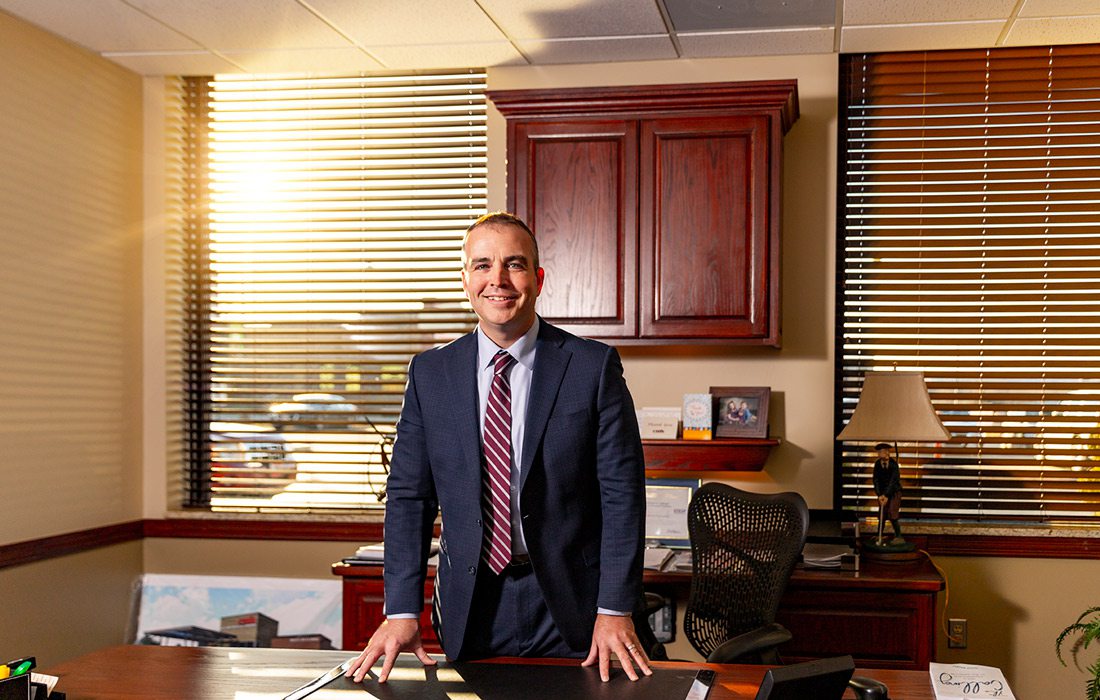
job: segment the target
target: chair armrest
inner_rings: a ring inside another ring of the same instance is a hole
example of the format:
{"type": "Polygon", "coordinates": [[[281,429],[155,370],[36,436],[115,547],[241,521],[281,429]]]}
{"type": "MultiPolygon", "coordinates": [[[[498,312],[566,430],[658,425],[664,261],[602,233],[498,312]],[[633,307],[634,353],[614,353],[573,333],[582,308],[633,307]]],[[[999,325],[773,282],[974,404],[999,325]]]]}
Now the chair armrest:
{"type": "MultiPolygon", "coordinates": [[[[771,623],[732,638],[724,642],[713,651],[707,658],[707,663],[760,663],[760,657],[769,652],[773,655],[776,647],[781,644],[791,640],[792,636],[788,630],[778,623],[771,623]],[[747,661],[741,657],[753,655],[758,658],[747,661]]],[[[764,663],[774,663],[769,660],[764,663]]]]}

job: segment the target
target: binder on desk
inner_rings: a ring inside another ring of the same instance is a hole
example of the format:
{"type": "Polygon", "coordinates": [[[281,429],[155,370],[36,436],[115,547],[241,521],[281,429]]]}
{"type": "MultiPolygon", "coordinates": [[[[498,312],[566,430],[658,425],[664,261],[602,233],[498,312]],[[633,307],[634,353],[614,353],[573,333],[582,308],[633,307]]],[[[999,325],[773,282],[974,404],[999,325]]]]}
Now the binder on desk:
{"type": "Polygon", "coordinates": [[[20,676],[6,678],[0,681],[0,700],[31,700],[31,694],[30,677],[28,673],[20,676]]]}

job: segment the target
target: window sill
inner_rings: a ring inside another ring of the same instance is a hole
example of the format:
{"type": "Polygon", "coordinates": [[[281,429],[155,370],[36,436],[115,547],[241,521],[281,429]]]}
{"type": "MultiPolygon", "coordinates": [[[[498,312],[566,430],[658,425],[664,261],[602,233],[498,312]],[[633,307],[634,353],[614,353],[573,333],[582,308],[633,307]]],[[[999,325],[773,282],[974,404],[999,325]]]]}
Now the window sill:
{"type": "MultiPolygon", "coordinates": [[[[1078,525],[1022,524],[930,523],[903,521],[903,528],[906,538],[933,555],[954,556],[1083,559],[1100,559],[1100,527],[1090,524],[1078,525]]],[[[864,534],[874,532],[872,525],[863,525],[860,530],[864,534]]]]}
{"type": "Polygon", "coordinates": [[[381,540],[384,515],[383,510],[353,513],[239,513],[213,512],[195,509],[168,511],[163,519],[146,519],[143,528],[145,537],[227,539],[337,541],[353,541],[363,543],[381,540]]]}

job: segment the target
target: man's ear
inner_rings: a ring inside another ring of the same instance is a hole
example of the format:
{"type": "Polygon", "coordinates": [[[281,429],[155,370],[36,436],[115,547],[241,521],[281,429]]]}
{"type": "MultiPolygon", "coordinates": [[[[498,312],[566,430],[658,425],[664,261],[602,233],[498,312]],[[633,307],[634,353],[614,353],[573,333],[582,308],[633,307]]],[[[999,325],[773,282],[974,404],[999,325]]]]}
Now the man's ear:
{"type": "Polygon", "coordinates": [[[537,289],[536,296],[540,295],[543,287],[545,274],[544,268],[540,267],[536,270],[537,285],[537,289]]]}

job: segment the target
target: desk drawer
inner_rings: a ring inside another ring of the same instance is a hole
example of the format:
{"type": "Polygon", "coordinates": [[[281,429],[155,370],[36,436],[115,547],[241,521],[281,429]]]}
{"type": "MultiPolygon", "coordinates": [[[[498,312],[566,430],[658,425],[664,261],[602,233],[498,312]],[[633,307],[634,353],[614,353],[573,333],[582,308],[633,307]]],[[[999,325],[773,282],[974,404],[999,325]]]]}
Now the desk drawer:
{"type": "Polygon", "coordinates": [[[794,639],[780,650],[783,658],[787,663],[851,653],[858,666],[918,670],[926,670],[930,661],[934,660],[935,629],[934,625],[935,597],[931,594],[849,591],[792,590],[783,599],[776,619],[791,631],[794,639]]]}

